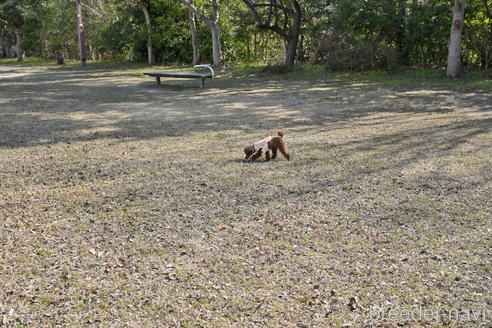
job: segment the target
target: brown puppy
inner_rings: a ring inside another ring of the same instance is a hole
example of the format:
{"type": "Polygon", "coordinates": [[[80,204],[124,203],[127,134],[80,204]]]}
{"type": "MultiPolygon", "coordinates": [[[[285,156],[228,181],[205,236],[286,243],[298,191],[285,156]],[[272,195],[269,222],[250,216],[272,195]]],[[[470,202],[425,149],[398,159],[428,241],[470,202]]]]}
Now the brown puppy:
{"type": "Polygon", "coordinates": [[[265,152],[266,160],[269,161],[270,159],[270,155],[269,151],[272,150],[272,159],[276,159],[278,149],[284,156],[289,161],[291,156],[286,147],[285,141],[283,140],[284,132],[280,130],[278,133],[278,137],[269,137],[259,141],[254,144],[255,145],[245,147],[244,152],[246,155],[245,159],[254,161],[260,157],[264,151],[265,152]]]}

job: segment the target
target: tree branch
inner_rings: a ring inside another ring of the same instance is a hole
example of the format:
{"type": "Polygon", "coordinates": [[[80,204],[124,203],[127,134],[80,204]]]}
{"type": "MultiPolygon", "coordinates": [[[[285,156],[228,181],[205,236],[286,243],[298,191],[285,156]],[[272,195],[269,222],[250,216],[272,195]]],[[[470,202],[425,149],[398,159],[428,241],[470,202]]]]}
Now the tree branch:
{"type": "Polygon", "coordinates": [[[145,6],[143,3],[137,3],[131,0],[126,0],[127,3],[132,6],[136,8],[141,8],[145,6]]]}
{"type": "Polygon", "coordinates": [[[95,9],[91,7],[90,7],[85,4],[81,2],[81,6],[82,6],[88,9],[93,12],[96,16],[104,18],[108,18],[102,13],[101,13],[95,9]]]}
{"type": "Polygon", "coordinates": [[[243,0],[243,1],[248,7],[253,14],[257,22],[258,27],[260,25],[266,24],[264,22],[263,24],[261,17],[260,17],[258,12],[255,7],[255,4],[253,3],[249,0],[243,0]]]}
{"type": "Polygon", "coordinates": [[[207,17],[202,13],[188,0],[180,0],[184,5],[188,7],[188,9],[192,11],[195,16],[208,25],[212,27],[214,24],[214,23],[211,19],[207,17]]]}
{"type": "Polygon", "coordinates": [[[257,27],[260,28],[267,29],[272,31],[275,32],[281,36],[286,39],[288,38],[288,33],[280,28],[278,25],[261,24],[257,24],[257,27]]]}
{"type": "Polygon", "coordinates": [[[288,37],[287,26],[283,30],[278,24],[278,14],[277,9],[285,10],[284,6],[278,4],[275,0],[271,0],[270,3],[263,3],[261,4],[255,3],[250,0],[243,0],[253,14],[257,23],[256,25],[258,28],[267,29],[272,31],[278,34],[285,39],[289,38],[288,37]],[[257,10],[256,7],[263,7],[269,9],[267,19],[263,20],[257,10]],[[272,24],[272,15],[275,19],[275,23],[272,24]]]}
{"type": "Polygon", "coordinates": [[[488,17],[492,19],[492,16],[490,11],[488,7],[488,0],[483,0],[485,7],[488,17]]]}

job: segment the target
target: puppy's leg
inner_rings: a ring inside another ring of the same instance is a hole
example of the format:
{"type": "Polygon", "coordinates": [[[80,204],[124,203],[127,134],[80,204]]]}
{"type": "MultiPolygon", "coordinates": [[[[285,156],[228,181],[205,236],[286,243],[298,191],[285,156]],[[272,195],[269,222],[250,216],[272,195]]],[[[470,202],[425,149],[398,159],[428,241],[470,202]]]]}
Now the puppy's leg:
{"type": "Polygon", "coordinates": [[[277,156],[277,147],[272,147],[272,159],[275,159],[277,156]]]}
{"type": "Polygon", "coordinates": [[[286,159],[290,161],[290,158],[291,156],[286,147],[284,143],[281,143],[279,146],[279,148],[280,152],[284,155],[286,159]]]}
{"type": "Polygon", "coordinates": [[[266,161],[269,161],[270,159],[270,152],[268,151],[265,153],[266,157],[266,161]]]}
{"type": "Polygon", "coordinates": [[[260,156],[261,158],[262,152],[260,148],[251,158],[251,160],[252,162],[259,158],[260,156]]]}

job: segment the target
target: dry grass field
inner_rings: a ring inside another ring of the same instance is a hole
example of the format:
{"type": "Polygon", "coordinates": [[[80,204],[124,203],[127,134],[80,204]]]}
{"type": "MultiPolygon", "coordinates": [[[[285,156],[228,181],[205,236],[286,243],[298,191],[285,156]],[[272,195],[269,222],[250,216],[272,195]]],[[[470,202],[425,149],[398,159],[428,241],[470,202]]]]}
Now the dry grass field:
{"type": "Polygon", "coordinates": [[[321,78],[225,74],[203,89],[194,87],[199,81],[177,81],[158,87],[153,79],[140,74],[147,69],[26,67],[0,65],[0,326],[13,327],[249,327],[487,327],[490,323],[492,307],[492,231],[492,76],[484,74],[452,81],[439,76],[402,73],[375,78],[352,75],[327,75],[321,78]],[[243,163],[243,147],[282,128],[293,160],[289,161],[280,156],[272,162],[243,163]],[[416,316],[416,310],[427,311],[427,318],[416,316]]]}

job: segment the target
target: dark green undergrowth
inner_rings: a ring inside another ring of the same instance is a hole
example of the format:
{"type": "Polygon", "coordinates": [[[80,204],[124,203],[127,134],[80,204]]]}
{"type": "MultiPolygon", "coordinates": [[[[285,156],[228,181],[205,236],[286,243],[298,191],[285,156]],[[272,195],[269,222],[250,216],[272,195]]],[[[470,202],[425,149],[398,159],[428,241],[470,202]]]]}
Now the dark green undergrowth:
{"type": "Polygon", "coordinates": [[[65,59],[65,63],[62,65],[58,65],[55,59],[31,58],[27,58],[23,61],[19,61],[15,58],[0,58],[0,65],[18,66],[39,67],[50,67],[54,66],[67,67],[71,67],[76,65],[80,65],[80,61],[65,59]]]}
{"type": "MultiPolygon", "coordinates": [[[[150,66],[143,62],[133,62],[99,61],[87,60],[85,69],[89,70],[98,69],[120,69],[124,71],[129,70],[140,69],[153,70],[161,68],[172,68],[176,70],[189,68],[191,65],[182,65],[176,64],[171,66],[169,65],[158,65],[150,66]]],[[[64,64],[60,65],[57,64],[56,60],[37,58],[26,58],[24,61],[20,62],[15,58],[0,58],[0,65],[36,67],[42,68],[43,67],[51,67],[70,68],[77,69],[82,68],[80,61],[72,59],[65,59],[64,64]]]]}
{"type": "Polygon", "coordinates": [[[231,72],[233,77],[252,77],[285,80],[304,81],[312,81],[325,80],[345,82],[351,82],[368,83],[378,86],[394,88],[415,88],[446,89],[462,91],[488,92],[492,91],[492,70],[484,70],[464,71],[459,78],[448,78],[444,69],[411,68],[403,69],[397,72],[389,72],[385,70],[372,70],[360,72],[327,72],[323,66],[315,65],[298,65],[289,70],[281,66],[273,66],[267,67],[256,65],[250,65],[246,64],[235,67],[231,72]]]}

